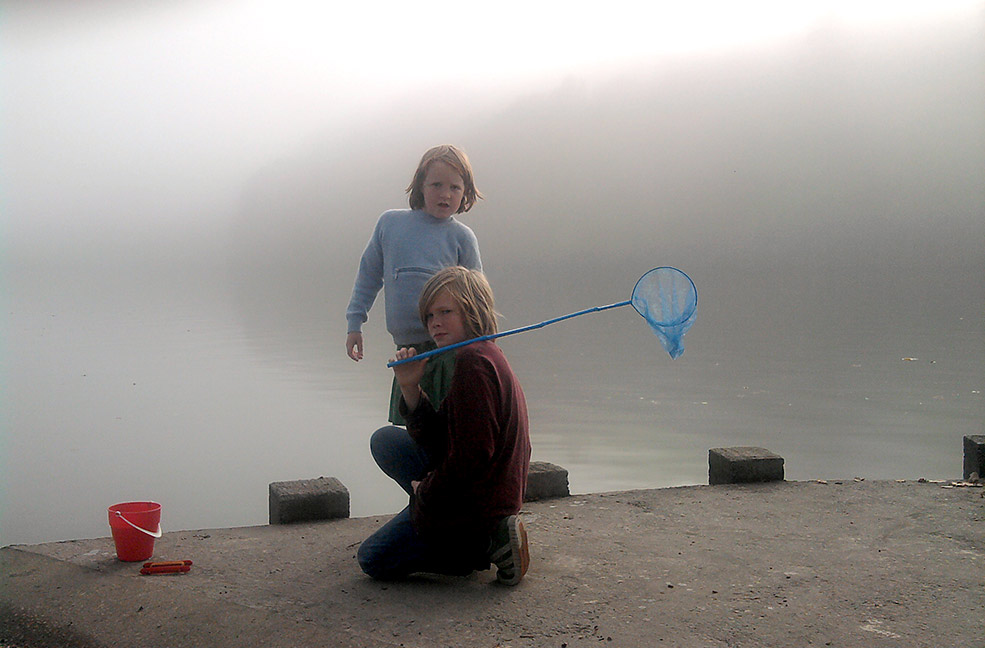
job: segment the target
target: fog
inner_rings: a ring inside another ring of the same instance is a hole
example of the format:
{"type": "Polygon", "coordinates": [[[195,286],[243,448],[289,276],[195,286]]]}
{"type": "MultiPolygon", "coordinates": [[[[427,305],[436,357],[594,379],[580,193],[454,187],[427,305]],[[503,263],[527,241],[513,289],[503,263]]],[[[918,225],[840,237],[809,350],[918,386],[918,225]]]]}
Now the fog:
{"type": "MultiPolygon", "coordinates": [[[[137,7],[108,2],[5,3],[3,27],[3,207],[8,257],[19,264],[53,256],[85,263],[112,259],[135,264],[230,260],[239,266],[324,265],[338,255],[349,268],[381,210],[405,204],[403,190],[422,151],[437,142],[455,142],[470,152],[485,201],[463,219],[478,232],[491,267],[584,260],[586,248],[596,262],[657,254],[762,263],[793,257],[795,265],[897,260],[900,252],[932,269],[942,257],[980,263],[985,182],[985,4],[966,3],[901,18],[852,22],[832,10],[791,31],[757,41],[679,51],[628,52],[619,60],[538,63],[531,46],[529,65],[476,53],[477,71],[470,72],[468,41],[437,47],[384,21],[366,22],[367,14],[336,15],[303,3],[186,2],[137,7]],[[344,47],[330,45],[345,33],[344,47]]],[[[509,37],[530,35],[519,29],[498,35],[501,51],[515,46],[509,37]]]]}
{"type": "Polygon", "coordinates": [[[644,324],[624,314],[601,315],[504,342],[530,401],[536,458],[566,464],[575,489],[647,487],[700,482],[707,448],[725,444],[768,446],[788,457],[792,478],[827,476],[844,468],[880,477],[946,476],[963,434],[981,433],[985,322],[985,2],[663,3],[611,2],[604,14],[565,3],[421,4],[362,3],[346,8],[303,0],[133,2],[0,2],[0,282],[5,315],[1,356],[3,545],[106,533],[103,506],[142,494],[167,501],[174,529],[263,522],[268,482],[332,473],[352,487],[354,515],[390,511],[398,495],[370,464],[364,438],[381,420],[390,374],[382,368],[390,347],[378,303],[367,326],[367,359],[357,366],[343,356],[344,311],[360,254],[381,211],[406,205],[405,189],[423,150],[448,141],[469,152],[484,199],[460,219],[475,230],[506,329],[627,298],[638,277],[656,265],[677,265],[695,279],[701,302],[686,354],[669,368],[644,324]],[[180,467],[166,451],[149,456],[148,449],[185,450],[180,467]]]}

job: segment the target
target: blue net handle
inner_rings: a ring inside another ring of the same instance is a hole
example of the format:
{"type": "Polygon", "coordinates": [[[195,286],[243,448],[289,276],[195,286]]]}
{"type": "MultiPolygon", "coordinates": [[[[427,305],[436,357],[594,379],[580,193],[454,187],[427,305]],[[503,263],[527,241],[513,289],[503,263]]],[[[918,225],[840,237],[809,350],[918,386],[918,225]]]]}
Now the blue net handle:
{"type": "Polygon", "coordinates": [[[506,331],[474,338],[419,354],[410,358],[388,362],[387,367],[392,367],[409,362],[420,360],[471,344],[541,328],[551,324],[582,315],[632,305],[647,322],[671,357],[676,358],[683,354],[684,347],[681,339],[693,323],[696,310],[697,294],[693,283],[685,273],[673,267],[658,267],[644,274],[636,284],[631,299],[603,306],[597,306],[534,324],[506,331]]]}
{"type": "Polygon", "coordinates": [[[456,349],[474,343],[484,341],[541,328],[560,321],[586,314],[624,306],[632,304],[631,299],[605,306],[598,306],[548,320],[535,324],[484,336],[474,338],[422,353],[406,359],[394,361],[387,364],[388,368],[408,362],[424,359],[442,353],[456,349]]]}

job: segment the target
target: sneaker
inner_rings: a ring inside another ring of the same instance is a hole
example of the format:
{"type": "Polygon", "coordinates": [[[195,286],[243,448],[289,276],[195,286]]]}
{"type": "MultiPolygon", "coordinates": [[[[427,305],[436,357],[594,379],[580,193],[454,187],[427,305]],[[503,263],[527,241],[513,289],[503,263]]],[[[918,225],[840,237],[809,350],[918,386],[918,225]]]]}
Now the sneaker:
{"type": "Polygon", "coordinates": [[[512,586],[518,584],[528,570],[530,559],[527,535],[521,519],[516,515],[512,515],[501,520],[493,539],[489,559],[498,567],[497,580],[502,584],[512,586]]]}

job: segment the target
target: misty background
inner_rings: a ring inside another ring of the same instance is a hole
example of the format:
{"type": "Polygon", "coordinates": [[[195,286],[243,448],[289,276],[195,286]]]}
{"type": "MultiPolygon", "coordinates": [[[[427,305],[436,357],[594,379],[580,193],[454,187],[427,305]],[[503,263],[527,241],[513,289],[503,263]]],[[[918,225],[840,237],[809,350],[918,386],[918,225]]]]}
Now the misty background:
{"type": "Polygon", "coordinates": [[[691,275],[699,291],[698,316],[681,359],[671,362],[634,311],[607,312],[501,340],[530,400],[534,457],[568,467],[573,492],[703,483],[709,447],[760,444],[786,457],[788,479],[960,477],[962,435],[984,433],[985,349],[985,3],[803,3],[801,11],[766,2],[737,9],[699,2],[688,15],[662,5],[613,7],[604,17],[563,4],[471,10],[450,2],[411,8],[370,3],[357,9],[259,0],[251,2],[4,2],[0,7],[0,278],[3,294],[0,544],[108,535],[104,508],[121,500],[162,501],[166,529],[263,524],[268,482],[332,475],[349,486],[354,516],[393,512],[401,499],[368,457],[368,434],[385,422],[391,345],[378,300],[366,330],[367,358],[357,365],[344,356],[345,309],[360,254],[381,211],[407,205],[404,190],[424,149],[447,141],[469,152],[484,200],[460,219],[475,230],[505,329],[628,298],[636,279],[653,266],[674,265],[691,275]]]}

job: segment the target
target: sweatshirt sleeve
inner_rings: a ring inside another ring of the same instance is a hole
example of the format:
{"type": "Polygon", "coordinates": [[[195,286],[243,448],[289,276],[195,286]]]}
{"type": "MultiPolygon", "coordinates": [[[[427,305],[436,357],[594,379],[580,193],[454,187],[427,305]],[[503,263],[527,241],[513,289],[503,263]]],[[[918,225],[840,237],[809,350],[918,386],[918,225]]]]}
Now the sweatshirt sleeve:
{"type": "Polygon", "coordinates": [[[360,260],[359,266],[349,304],[346,311],[347,327],[347,332],[360,332],[362,325],[368,318],[368,313],[383,285],[384,271],[382,243],[382,228],[383,218],[381,217],[377,224],[360,260]]]}
{"type": "Polygon", "coordinates": [[[481,491],[492,468],[500,419],[499,405],[501,398],[498,380],[491,362],[466,352],[459,355],[452,384],[445,401],[449,406],[443,408],[446,418],[445,452],[440,454],[433,471],[423,480],[418,490],[417,505],[428,516],[454,517],[462,507],[475,506],[484,495],[481,491]]]}
{"type": "Polygon", "coordinates": [[[401,396],[398,404],[399,412],[406,422],[409,435],[427,452],[430,457],[440,457],[444,455],[446,447],[444,436],[446,428],[445,417],[434,408],[427,394],[422,391],[419,406],[412,412],[408,412],[405,399],[401,396]]]}
{"type": "Polygon", "coordinates": [[[475,270],[482,271],[482,267],[477,238],[474,233],[470,228],[466,228],[463,242],[459,254],[459,264],[465,267],[475,270]]]}

